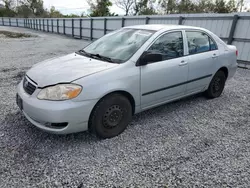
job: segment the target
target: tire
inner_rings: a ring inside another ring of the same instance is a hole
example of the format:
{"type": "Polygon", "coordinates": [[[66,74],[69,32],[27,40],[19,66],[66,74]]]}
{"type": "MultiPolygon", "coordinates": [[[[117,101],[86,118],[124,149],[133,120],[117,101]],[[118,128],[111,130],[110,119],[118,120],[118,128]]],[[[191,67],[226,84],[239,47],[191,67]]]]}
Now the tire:
{"type": "Polygon", "coordinates": [[[222,71],[218,71],[214,76],[212,79],[208,88],[205,92],[206,97],[211,99],[216,98],[220,96],[221,96],[222,93],[224,89],[226,80],[226,76],[224,72],[222,71]]]}
{"type": "Polygon", "coordinates": [[[111,138],[116,136],[120,134],[124,131],[131,120],[132,118],[132,107],[130,101],[124,96],[120,94],[116,93],[115,94],[111,94],[107,96],[100,100],[94,108],[92,112],[90,117],[89,124],[90,131],[97,135],[98,137],[103,138],[111,138]]]}

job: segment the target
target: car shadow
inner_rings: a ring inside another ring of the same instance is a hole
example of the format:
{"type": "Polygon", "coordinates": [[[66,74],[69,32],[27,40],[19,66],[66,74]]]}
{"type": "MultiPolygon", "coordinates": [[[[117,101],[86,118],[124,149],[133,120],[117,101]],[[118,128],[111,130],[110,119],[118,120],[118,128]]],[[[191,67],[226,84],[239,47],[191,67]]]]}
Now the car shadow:
{"type": "MultiPolygon", "coordinates": [[[[147,138],[152,131],[161,132],[163,126],[166,128],[163,124],[158,126],[154,123],[150,122],[150,120],[155,118],[158,122],[160,118],[171,119],[169,116],[173,116],[172,112],[181,110],[185,111],[190,108],[190,105],[194,105],[198,103],[202,103],[207,100],[200,94],[193,96],[189,97],[173,102],[151,109],[135,115],[125,132],[118,136],[110,139],[103,140],[99,138],[87,131],[83,132],[65,135],[57,135],[48,133],[40,130],[30,123],[19,110],[6,115],[1,128],[0,133],[4,135],[2,138],[3,140],[1,148],[7,149],[12,148],[16,151],[14,152],[21,157],[24,155],[29,156],[31,161],[35,157],[47,159],[48,158],[47,153],[50,153],[51,156],[55,154],[68,152],[74,148],[81,150],[81,154],[83,155],[95,157],[99,152],[110,152],[114,149],[114,145],[110,147],[110,142],[115,143],[118,150],[121,143],[125,144],[127,140],[135,139],[139,133],[142,140],[147,138]],[[146,126],[144,125],[145,121],[148,121],[146,126]]],[[[171,133],[181,135],[185,134],[185,130],[182,125],[165,125],[168,127],[164,134],[168,134],[171,133]]],[[[14,157],[18,160],[18,156],[14,157]]]]}

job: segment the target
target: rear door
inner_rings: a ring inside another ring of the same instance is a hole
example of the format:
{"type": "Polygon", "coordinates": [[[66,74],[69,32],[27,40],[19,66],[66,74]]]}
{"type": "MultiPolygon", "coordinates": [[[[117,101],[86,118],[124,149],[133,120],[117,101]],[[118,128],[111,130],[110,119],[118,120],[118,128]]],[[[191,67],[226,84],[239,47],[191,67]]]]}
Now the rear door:
{"type": "Polygon", "coordinates": [[[216,63],[218,60],[219,53],[217,45],[213,39],[206,33],[202,31],[198,30],[186,30],[186,36],[188,47],[188,54],[189,60],[188,58],[189,66],[188,80],[187,89],[187,94],[195,93],[200,91],[204,89],[209,83],[214,72],[215,71],[216,63]]]}

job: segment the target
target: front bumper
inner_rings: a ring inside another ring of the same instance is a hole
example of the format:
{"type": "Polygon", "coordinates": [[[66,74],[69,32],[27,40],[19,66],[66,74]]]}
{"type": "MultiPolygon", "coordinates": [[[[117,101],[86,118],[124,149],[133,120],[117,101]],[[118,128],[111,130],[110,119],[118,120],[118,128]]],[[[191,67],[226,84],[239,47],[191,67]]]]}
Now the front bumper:
{"type": "Polygon", "coordinates": [[[23,83],[21,82],[17,88],[17,92],[20,98],[22,99],[23,113],[28,120],[37,127],[45,131],[57,134],[65,134],[84,131],[88,129],[88,122],[90,114],[94,106],[97,102],[97,100],[92,100],[77,102],[71,100],[63,101],[52,101],[40,100],[36,97],[39,91],[38,89],[31,95],[26,93],[23,88],[23,83]],[[49,125],[52,123],[67,123],[67,125],[63,127],[54,127],[49,125]]]}

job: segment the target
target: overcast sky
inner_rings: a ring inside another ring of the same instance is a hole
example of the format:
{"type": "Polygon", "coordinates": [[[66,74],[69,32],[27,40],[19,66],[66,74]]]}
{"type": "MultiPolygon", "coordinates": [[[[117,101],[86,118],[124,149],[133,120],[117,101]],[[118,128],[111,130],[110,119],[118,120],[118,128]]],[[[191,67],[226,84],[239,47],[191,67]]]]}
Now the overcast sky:
{"type": "MultiPolygon", "coordinates": [[[[61,11],[64,14],[69,14],[73,13],[80,14],[83,12],[87,13],[87,11],[89,8],[88,4],[86,0],[43,0],[46,8],[50,8],[51,6],[55,6],[56,9],[61,11]]],[[[124,14],[124,11],[117,7],[118,6],[113,5],[111,8],[111,12],[114,12],[118,14],[124,14]]]]}
{"type": "MultiPolygon", "coordinates": [[[[43,0],[44,2],[45,7],[49,9],[51,6],[55,6],[56,9],[61,11],[64,14],[72,14],[70,13],[80,14],[83,12],[88,13],[89,6],[88,5],[87,0],[43,0]]],[[[111,12],[114,12],[120,15],[124,15],[124,11],[116,6],[117,5],[113,5],[111,8],[111,12]]],[[[245,0],[245,5],[248,7],[250,7],[250,0],[245,0]]]]}

